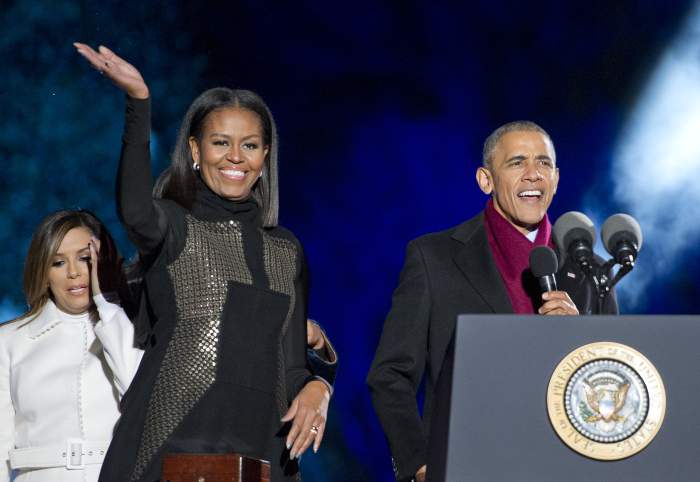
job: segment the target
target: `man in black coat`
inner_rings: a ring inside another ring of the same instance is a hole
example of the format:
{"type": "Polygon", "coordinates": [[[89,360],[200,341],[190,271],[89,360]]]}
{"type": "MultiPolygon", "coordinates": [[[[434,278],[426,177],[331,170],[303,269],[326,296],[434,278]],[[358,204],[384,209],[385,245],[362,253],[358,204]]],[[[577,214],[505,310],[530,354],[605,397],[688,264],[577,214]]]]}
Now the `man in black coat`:
{"type": "MultiPolygon", "coordinates": [[[[551,243],[546,212],[556,191],[559,175],[552,140],[543,129],[532,122],[520,121],[507,124],[494,131],[484,143],[483,165],[477,169],[476,180],[481,190],[491,197],[486,210],[461,224],[448,230],[419,237],[408,244],[405,263],[367,380],[375,409],[390,445],[395,475],[398,481],[424,480],[427,461],[428,422],[433,404],[433,392],[459,313],[515,313],[536,312],[543,315],[571,315],[596,312],[596,296],[580,269],[572,263],[565,263],[556,276],[560,291],[547,293],[540,298],[526,285],[528,272],[522,271],[522,282],[508,275],[510,258],[523,256],[522,250],[514,251],[505,240],[517,230],[524,238],[546,245],[551,243]],[[415,396],[426,371],[425,402],[421,419],[415,396]],[[507,235],[487,222],[489,215],[511,230],[507,235]]],[[[617,313],[617,304],[613,293],[606,302],[603,312],[617,313]]]]}

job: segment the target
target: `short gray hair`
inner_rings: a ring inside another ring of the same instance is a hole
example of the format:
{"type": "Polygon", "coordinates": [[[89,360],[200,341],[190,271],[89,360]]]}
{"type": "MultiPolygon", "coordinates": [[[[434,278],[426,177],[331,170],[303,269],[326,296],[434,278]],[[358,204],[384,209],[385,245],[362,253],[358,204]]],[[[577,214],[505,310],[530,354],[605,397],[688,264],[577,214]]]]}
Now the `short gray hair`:
{"type": "Polygon", "coordinates": [[[512,132],[537,132],[545,136],[549,140],[554,153],[554,146],[550,136],[542,127],[532,121],[524,120],[520,120],[507,123],[499,127],[490,134],[485,140],[483,148],[482,161],[483,167],[489,167],[491,163],[494,151],[498,143],[505,134],[512,132]]]}

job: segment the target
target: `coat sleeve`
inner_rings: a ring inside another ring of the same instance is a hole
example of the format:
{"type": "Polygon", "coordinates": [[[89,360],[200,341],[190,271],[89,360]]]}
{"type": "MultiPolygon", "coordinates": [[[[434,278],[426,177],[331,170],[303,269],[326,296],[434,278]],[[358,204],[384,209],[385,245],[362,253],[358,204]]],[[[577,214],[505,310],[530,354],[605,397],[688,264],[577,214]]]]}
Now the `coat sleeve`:
{"type": "Polygon", "coordinates": [[[0,482],[9,482],[11,476],[11,472],[9,464],[9,451],[15,447],[15,410],[12,402],[10,388],[10,362],[8,350],[2,333],[0,333],[0,482]]]}
{"type": "Polygon", "coordinates": [[[150,124],[151,116],[150,99],[143,100],[127,97],[124,130],[122,141],[122,146],[117,176],[116,192],[118,213],[130,239],[142,255],[153,256],[159,251],[167,233],[167,217],[157,206],[152,197],[153,180],[151,171],[150,138],[150,124]]]}
{"type": "Polygon", "coordinates": [[[405,263],[401,273],[399,283],[393,295],[391,309],[385,321],[379,344],[367,378],[372,398],[373,405],[388,440],[393,459],[394,471],[398,480],[410,479],[427,460],[427,441],[417,404],[416,397],[425,369],[427,354],[431,299],[429,282],[422,251],[415,240],[408,245],[405,263]]]}
{"type": "Polygon", "coordinates": [[[314,321],[320,330],[324,340],[324,347],[319,350],[315,350],[311,347],[307,347],[307,365],[312,374],[326,383],[331,390],[335,380],[338,366],[338,356],[326,333],[318,323],[314,321]]]}
{"type": "Polygon", "coordinates": [[[307,367],[306,348],[307,333],[306,328],[308,293],[308,274],[305,256],[301,245],[297,241],[297,276],[295,281],[294,296],[294,306],[284,338],[284,352],[286,373],[285,373],[287,396],[288,403],[292,401],[307,381],[311,379],[311,373],[307,367]]]}
{"type": "Polygon", "coordinates": [[[144,352],[135,346],[134,327],[120,306],[109,302],[101,295],[96,295],[94,299],[101,319],[95,324],[95,334],[102,344],[106,360],[112,372],[120,397],[124,395],[135,375],[144,352]]]}

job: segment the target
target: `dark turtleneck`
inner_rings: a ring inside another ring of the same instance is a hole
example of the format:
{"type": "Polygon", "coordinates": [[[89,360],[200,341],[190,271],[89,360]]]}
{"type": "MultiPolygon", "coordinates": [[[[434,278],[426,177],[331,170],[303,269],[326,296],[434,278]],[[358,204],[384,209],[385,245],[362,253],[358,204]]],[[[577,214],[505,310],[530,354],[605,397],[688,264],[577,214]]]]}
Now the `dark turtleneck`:
{"type": "Polygon", "coordinates": [[[246,261],[256,283],[269,288],[269,284],[263,264],[263,256],[262,239],[260,231],[261,221],[260,208],[252,195],[243,200],[237,201],[225,199],[214,193],[199,175],[197,175],[195,200],[192,207],[191,213],[195,218],[206,221],[234,220],[240,222],[243,235],[243,244],[246,261]]]}
{"type": "Polygon", "coordinates": [[[209,220],[213,221],[227,219],[234,219],[241,222],[251,223],[256,226],[261,226],[260,211],[259,207],[252,195],[242,200],[229,200],[221,197],[212,191],[206,184],[199,174],[196,177],[196,189],[195,200],[190,213],[197,218],[203,220],[209,220]]]}

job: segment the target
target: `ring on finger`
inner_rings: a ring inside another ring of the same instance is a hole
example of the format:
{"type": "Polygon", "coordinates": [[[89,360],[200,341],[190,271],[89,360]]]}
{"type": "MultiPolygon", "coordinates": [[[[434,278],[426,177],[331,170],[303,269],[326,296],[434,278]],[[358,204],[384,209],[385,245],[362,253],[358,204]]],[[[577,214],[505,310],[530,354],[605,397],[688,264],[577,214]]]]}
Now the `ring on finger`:
{"type": "Polygon", "coordinates": [[[319,427],[315,425],[312,425],[312,427],[310,429],[311,432],[316,435],[317,434],[319,433],[319,427]]]}

